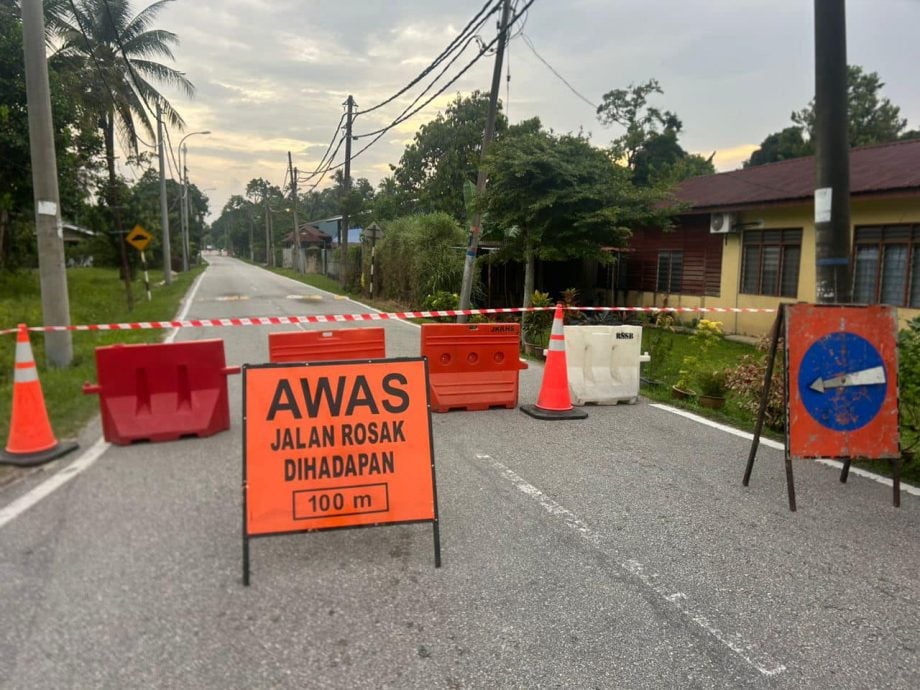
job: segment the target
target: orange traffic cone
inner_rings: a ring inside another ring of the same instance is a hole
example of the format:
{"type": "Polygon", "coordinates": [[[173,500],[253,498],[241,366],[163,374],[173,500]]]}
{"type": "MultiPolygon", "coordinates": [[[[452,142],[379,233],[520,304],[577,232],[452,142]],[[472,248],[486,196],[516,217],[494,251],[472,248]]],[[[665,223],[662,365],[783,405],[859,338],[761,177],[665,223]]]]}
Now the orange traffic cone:
{"type": "Polygon", "coordinates": [[[0,451],[0,464],[28,466],[44,463],[74,450],[78,444],[71,442],[59,443],[53,434],[45,406],[42,390],[33,356],[26,325],[21,323],[17,334],[12,409],[9,437],[5,450],[0,451]]]}
{"type": "Polygon", "coordinates": [[[586,412],[572,406],[568,383],[563,324],[563,306],[560,302],[556,308],[547,354],[542,385],[536,405],[522,405],[520,410],[533,417],[546,420],[569,419],[583,419],[588,416],[586,412]]]}

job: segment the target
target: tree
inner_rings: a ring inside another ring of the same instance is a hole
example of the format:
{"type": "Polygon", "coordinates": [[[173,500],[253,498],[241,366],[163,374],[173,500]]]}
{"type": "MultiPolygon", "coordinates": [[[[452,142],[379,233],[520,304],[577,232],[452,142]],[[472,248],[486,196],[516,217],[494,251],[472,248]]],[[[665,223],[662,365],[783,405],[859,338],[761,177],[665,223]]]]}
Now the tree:
{"type": "Polygon", "coordinates": [[[484,164],[489,180],[485,191],[475,202],[486,216],[490,234],[500,229],[505,239],[505,251],[511,256],[525,263],[523,306],[529,306],[534,289],[534,259],[556,260],[583,258],[608,259],[601,247],[622,246],[629,237],[629,226],[658,220],[665,224],[663,211],[656,210],[654,191],[638,189],[632,184],[628,170],[614,163],[607,152],[596,148],[583,136],[570,134],[558,136],[540,129],[534,130],[531,122],[519,130],[514,127],[491,147],[484,164]]]}
{"type": "Polygon", "coordinates": [[[380,181],[374,196],[373,209],[373,217],[378,220],[390,220],[410,214],[412,210],[411,205],[403,194],[400,194],[396,180],[393,176],[387,176],[380,181]]]}
{"type": "MultiPolygon", "coordinates": [[[[888,142],[903,138],[910,138],[912,132],[904,132],[908,121],[900,117],[900,108],[879,95],[884,84],[876,72],[865,72],[861,66],[850,65],[848,69],[848,128],[849,146],[854,147],[888,142]]],[[[747,167],[814,154],[815,103],[813,99],[804,109],[792,113],[791,118],[794,124],[778,133],[770,134],[752,154],[743,167],[747,167]]]]}
{"type": "MultiPolygon", "coordinates": [[[[36,253],[30,151],[21,20],[14,4],[9,0],[0,0],[0,268],[31,263],[36,253]]],[[[94,161],[101,145],[86,117],[86,110],[69,88],[77,79],[53,61],[49,66],[49,79],[62,216],[67,220],[80,221],[87,211],[87,200],[95,180],[96,167],[94,161]]]]}
{"type": "Polygon", "coordinates": [[[138,147],[138,125],[152,139],[156,134],[147,109],[160,105],[165,122],[181,130],[184,126],[184,121],[168,100],[156,88],[152,82],[177,87],[188,95],[194,94],[194,86],[182,73],[155,60],[159,58],[174,59],[172,47],[178,43],[178,37],[172,32],[151,28],[157,16],[171,0],[159,0],[132,17],[130,0],[52,0],[48,6],[49,29],[61,39],[61,45],[54,58],[83,74],[82,99],[97,114],[99,127],[103,136],[108,174],[108,185],[104,195],[111,210],[118,207],[115,160],[115,131],[122,136],[127,148],[136,154],[138,147]]]}
{"type": "Polygon", "coordinates": [[[801,127],[790,126],[777,133],[770,134],[761,143],[759,148],[752,153],[750,159],[743,164],[745,168],[788,159],[796,158],[813,154],[811,143],[804,140],[801,127]]]}
{"type": "Polygon", "coordinates": [[[598,119],[605,125],[618,124],[626,131],[611,142],[611,153],[615,160],[623,162],[632,172],[632,181],[639,186],[671,185],[696,174],[710,174],[714,172],[711,160],[685,151],[677,141],[683,126],[676,114],[670,111],[662,111],[648,104],[649,95],[664,94],[657,80],[651,79],[646,83],[613,90],[604,95],[602,104],[597,108],[598,119]]]}
{"type": "MultiPolygon", "coordinates": [[[[848,70],[848,122],[849,144],[853,147],[886,142],[896,140],[907,125],[907,120],[900,117],[900,108],[892,104],[888,98],[880,98],[880,92],[884,84],[876,72],[865,73],[861,66],[849,65],[848,70]]],[[[809,141],[814,141],[815,113],[815,103],[813,98],[807,107],[792,114],[792,120],[807,134],[809,141]]]]}
{"type": "MultiPolygon", "coordinates": [[[[421,212],[447,212],[460,221],[466,220],[463,192],[464,181],[476,179],[483,136],[489,105],[489,94],[477,91],[466,97],[457,96],[448,106],[444,113],[439,113],[435,119],[423,125],[416,134],[413,141],[405,150],[398,165],[392,171],[400,199],[399,205],[409,205],[421,212]]],[[[500,112],[496,119],[496,139],[508,128],[506,119],[500,112]]]]}

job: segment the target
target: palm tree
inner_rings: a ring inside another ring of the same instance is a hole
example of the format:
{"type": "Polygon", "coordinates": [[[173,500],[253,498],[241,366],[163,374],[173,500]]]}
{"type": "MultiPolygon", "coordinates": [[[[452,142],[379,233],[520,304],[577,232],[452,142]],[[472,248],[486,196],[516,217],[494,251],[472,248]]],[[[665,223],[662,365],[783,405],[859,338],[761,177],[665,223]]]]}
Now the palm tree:
{"type": "Polygon", "coordinates": [[[83,97],[98,114],[98,127],[102,130],[109,178],[107,198],[110,207],[114,205],[112,196],[116,188],[115,153],[115,135],[117,130],[126,146],[137,155],[139,126],[150,138],[156,137],[150,110],[160,106],[165,122],[181,130],[184,126],[184,120],[152,82],[178,87],[191,97],[195,88],[183,73],[154,60],[158,58],[175,59],[171,48],[179,43],[174,33],[150,27],[157,16],[171,0],[159,0],[133,17],[130,0],[45,0],[48,29],[61,41],[54,57],[70,64],[89,77],[85,80],[83,97]]]}

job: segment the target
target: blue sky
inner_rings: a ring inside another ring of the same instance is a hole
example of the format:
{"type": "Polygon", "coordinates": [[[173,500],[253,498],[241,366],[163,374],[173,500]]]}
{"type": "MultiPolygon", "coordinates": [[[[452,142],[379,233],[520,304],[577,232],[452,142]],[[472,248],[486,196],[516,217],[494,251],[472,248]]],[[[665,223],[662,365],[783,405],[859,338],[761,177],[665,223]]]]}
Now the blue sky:
{"type": "MultiPolygon", "coordinates": [[[[248,179],[260,176],[281,185],[289,149],[299,169],[312,170],[326,150],[350,93],[362,108],[381,102],[406,84],[443,49],[482,5],[484,0],[227,0],[215,4],[178,0],[162,11],[158,24],[180,37],[175,64],[198,88],[194,99],[171,94],[190,131],[211,130],[212,134],[188,139],[189,178],[208,193],[216,213],[232,193],[241,193],[248,179]]],[[[665,91],[653,104],[677,112],[685,127],[680,141],[687,150],[714,156],[718,170],[734,170],[766,135],[790,124],[790,113],[805,106],[813,94],[813,2],[804,0],[535,0],[524,19],[523,32],[539,53],[586,99],[598,104],[606,91],[655,78],[665,91]]],[[[918,85],[920,0],[848,0],[848,61],[878,73],[886,83],[883,94],[899,105],[911,128],[920,127],[920,92],[918,85]]],[[[599,125],[593,110],[540,62],[519,34],[510,43],[510,83],[503,78],[501,98],[512,122],[536,116],[557,132],[584,130],[600,147],[621,132],[599,125]]],[[[352,163],[352,174],[377,183],[398,160],[419,125],[432,118],[455,94],[490,88],[492,57],[477,62],[456,84],[416,117],[397,127],[352,163]]],[[[388,106],[359,118],[355,130],[358,134],[386,125],[416,96],[413,90],[388,106]]],[[[487,43],[496,34],[492,20],[480,32],[487,43]]]]}

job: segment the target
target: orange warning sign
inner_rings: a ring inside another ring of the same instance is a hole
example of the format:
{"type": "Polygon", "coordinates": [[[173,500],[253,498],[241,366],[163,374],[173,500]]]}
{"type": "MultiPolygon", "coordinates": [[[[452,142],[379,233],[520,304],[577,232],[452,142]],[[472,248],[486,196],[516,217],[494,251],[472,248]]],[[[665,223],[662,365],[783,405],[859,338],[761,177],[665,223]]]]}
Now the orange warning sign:
{"type": "Polygon", "coordinates": [[[437,521],[437,512],[426,362],[423,358],[330,363],[247,365],[243,367],[244,411],[244,521],[246,537],[388,523],[437,521]]]}

